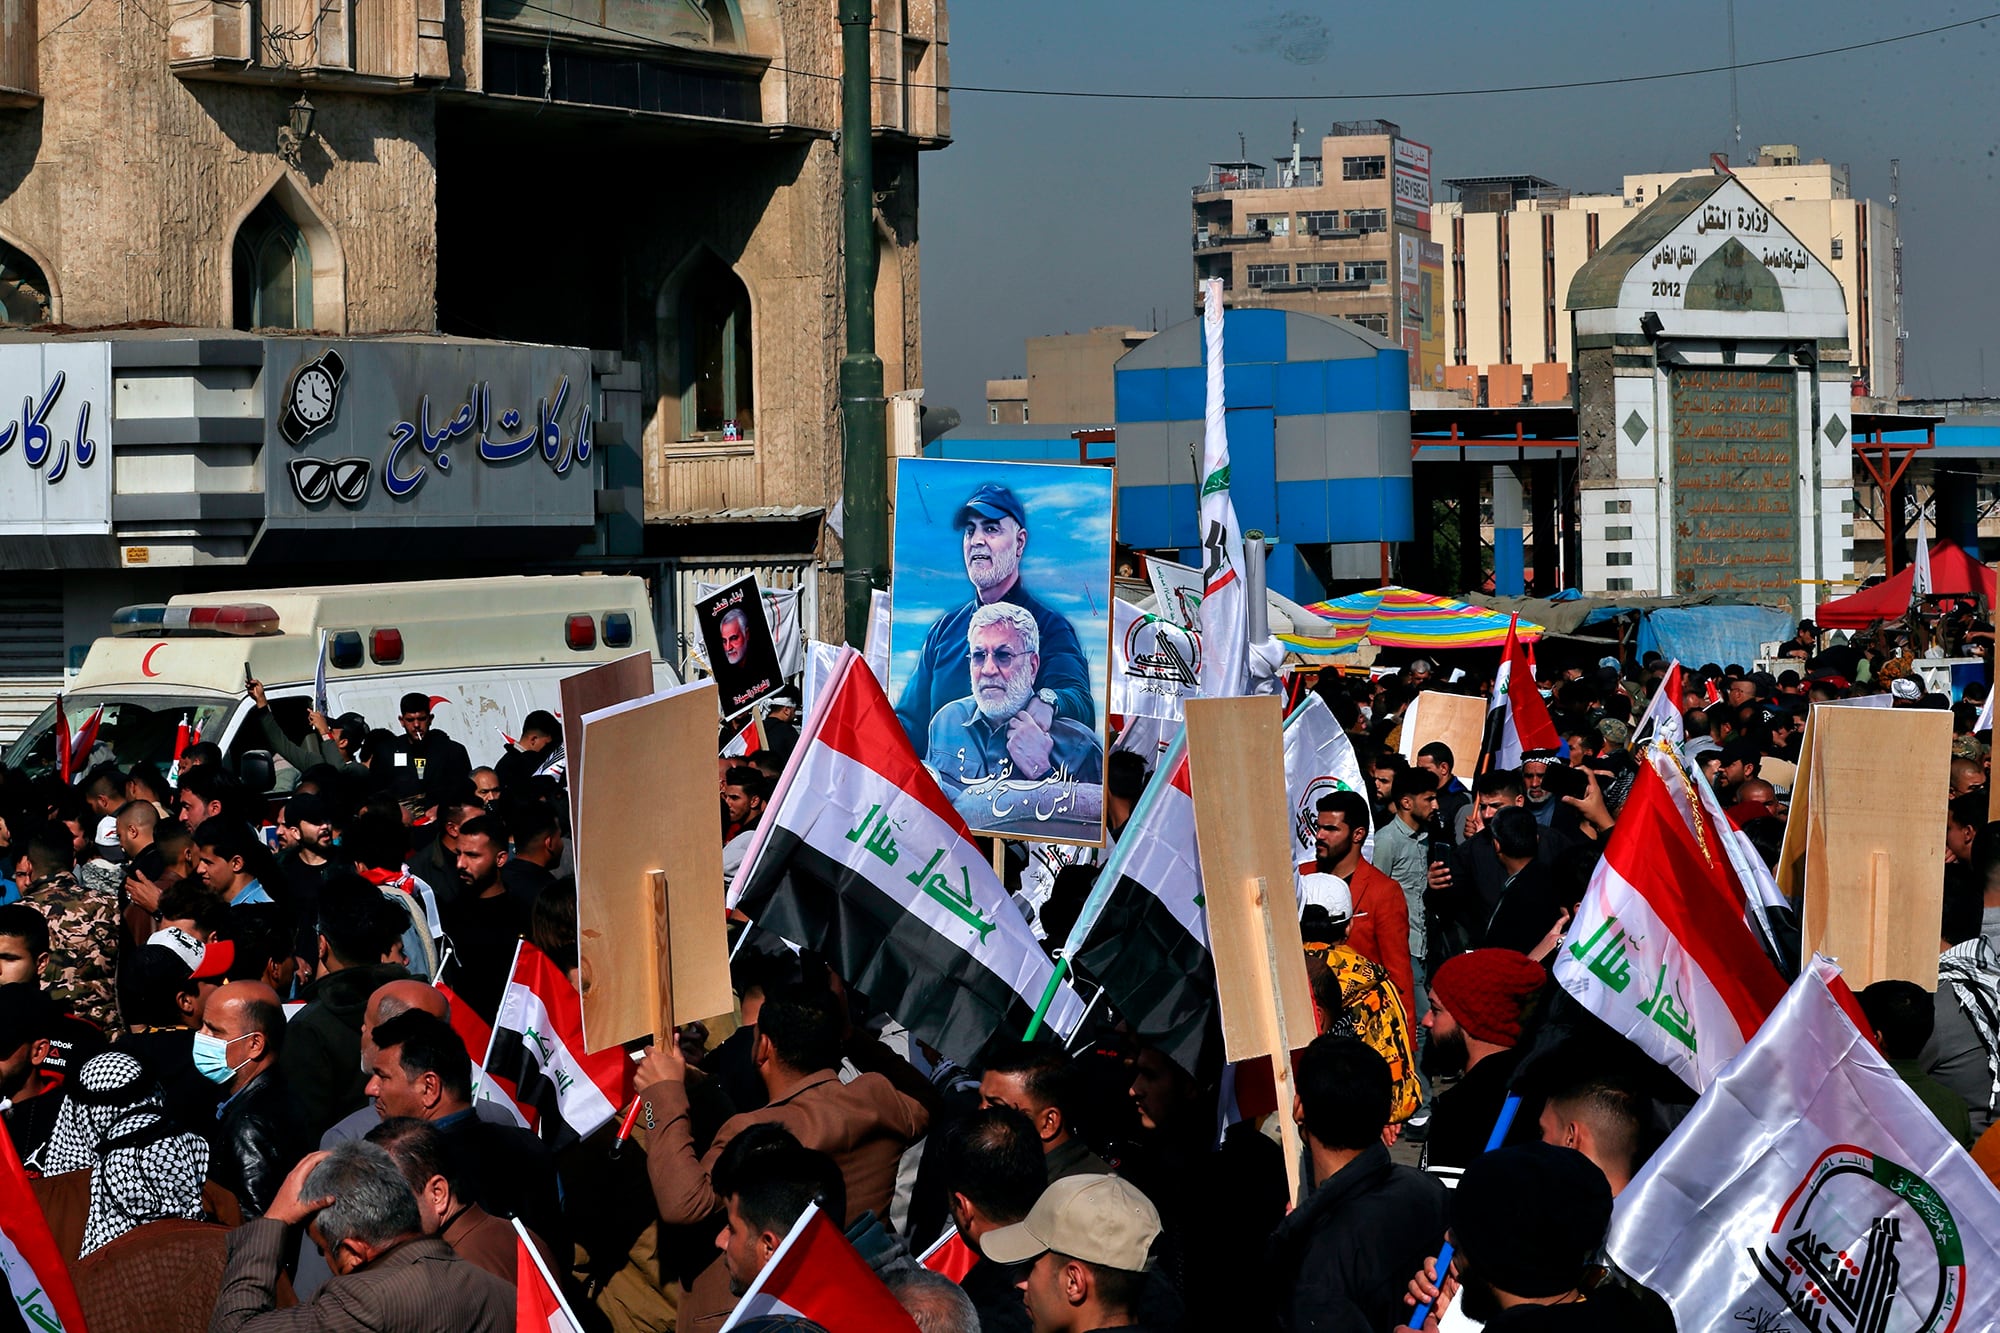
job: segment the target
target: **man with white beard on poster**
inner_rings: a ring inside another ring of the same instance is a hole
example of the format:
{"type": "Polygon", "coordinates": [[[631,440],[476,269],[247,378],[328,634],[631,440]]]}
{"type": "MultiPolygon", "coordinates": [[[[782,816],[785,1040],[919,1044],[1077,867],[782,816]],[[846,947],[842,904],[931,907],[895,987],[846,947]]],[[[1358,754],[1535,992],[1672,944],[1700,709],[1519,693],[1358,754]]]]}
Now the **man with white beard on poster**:
{"type": "Polygon", "coordinates": [[[929,729],[925,760],[965,820],[975,827],[1064,837],[1059,826],[1076,820],[1095,826],[1101,799],[1102,751],[1097,737],[1090,729],[1066,717],[1054,717],[1046,731],[1023,712],[1034,696],[1040,663],[1040,634],[1034,615],[1017,605],[997,601],[977,608],[968,630],[971,693],[938,709],[929,729]]]}

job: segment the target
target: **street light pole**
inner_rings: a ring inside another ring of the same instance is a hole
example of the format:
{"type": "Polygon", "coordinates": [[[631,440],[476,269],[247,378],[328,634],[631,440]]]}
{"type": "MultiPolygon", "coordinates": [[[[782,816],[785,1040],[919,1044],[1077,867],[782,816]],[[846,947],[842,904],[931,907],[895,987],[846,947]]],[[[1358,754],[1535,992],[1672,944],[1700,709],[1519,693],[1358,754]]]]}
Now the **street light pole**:
{"type": "Polygon", "coordinates": [[[839,19],[842,30],[842,128],[840,142],[844,223],[845,353],[839,370],[843,433],[843,528],[845,628],[848,644],[864,649],[873,590],[887,585],[887,478],[883,365],[875,350],[874,290],[878,264],[873,202],[871,0],[840,0],[839,19]]]}

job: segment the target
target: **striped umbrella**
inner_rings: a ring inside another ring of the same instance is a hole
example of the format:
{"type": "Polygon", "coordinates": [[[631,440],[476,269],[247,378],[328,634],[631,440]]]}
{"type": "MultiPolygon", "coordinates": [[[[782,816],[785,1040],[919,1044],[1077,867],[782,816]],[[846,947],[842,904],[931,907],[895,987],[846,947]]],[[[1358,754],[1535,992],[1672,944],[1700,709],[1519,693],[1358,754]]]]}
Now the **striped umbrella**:
{"type": "MultiPolygon", "coordinates": [[[[1277,637],[1293,652],[1326,656],[1354,651],[1364,641],[1382,647],[1441,650],[1460,648],[1500,647],[1506,644],[1510,615],[1445,597],[1392,586],[1307,605],[1305,609],[1334,626],[1332,637],[1281,634],[1277,637]]],[[[1523,643],[1540,637],[1546,631],[1538,625],[1520,621],[1517,634],[1523,643]]]]}

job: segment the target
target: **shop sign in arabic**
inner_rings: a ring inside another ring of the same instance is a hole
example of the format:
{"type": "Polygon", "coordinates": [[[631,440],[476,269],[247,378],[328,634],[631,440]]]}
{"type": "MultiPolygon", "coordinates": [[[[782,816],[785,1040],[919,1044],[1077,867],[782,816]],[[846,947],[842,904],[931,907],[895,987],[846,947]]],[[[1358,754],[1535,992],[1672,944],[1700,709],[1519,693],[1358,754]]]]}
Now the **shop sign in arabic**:
{"type": "Polygon", "coordinates": [[[431,422],[431,400],[428,393],[421,398],[415,419],[397,422],[389,429],[392,438],[383,472],[384,488],[397,497],[408,495],[422,483],[431,465],[442,473],[451,470],[451,458],[443,446],[477,429],[477,455],[484,463],[495,464],[522,458],[537,450],[558,476],[567,473],[573,463],[589,461],[593,447],[591,413],[587,403],[579,408],[574,426],[566,438],[562,417],[572,388],[567,374],[560,379],[553,394],[538,400],[534,427],[519,435],[525,419],[520,409],[506,408],[494,416],[490,382],[474,383],[456,414],[433,429],[431,422]],[[412,457],[408,451],[415,444],[424,457],[412,457]]]}
{"type": "Polygon", "coordinates": [[[110,343],[45,341],[0,346],[0,533],[41,536],[98,534],[109,532],[111,490],[110,343]]]}
{"type": "Polygon", "coordinates": [[[1798,562],[1798,429],[1795,376],[1787,370],[1746,367],[1685,367],[1674,370],[1671,388],[1675,591],[1793,592],[1798,562]]]}

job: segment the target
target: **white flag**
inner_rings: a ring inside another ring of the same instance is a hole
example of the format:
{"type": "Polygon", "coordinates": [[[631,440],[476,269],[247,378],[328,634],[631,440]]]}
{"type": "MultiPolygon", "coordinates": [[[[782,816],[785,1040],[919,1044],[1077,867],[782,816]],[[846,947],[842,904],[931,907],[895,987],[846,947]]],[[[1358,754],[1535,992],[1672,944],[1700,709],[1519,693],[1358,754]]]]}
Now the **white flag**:
{"type": "Polygon", "coordinates": [[[1933,578],[1929,544],[1920,514],[1918,522],[1915,555],[1913,564],[1912,593],[1913,599],[1931,595],[1933,591],[1933,578]]]}
{"type": "Polygon", "coordinates": [[[1179,721],[1184,717],[1184,700],[1199,694],[1200,640],[1198,634],[1160,615],[1148,613],[1122,600],[1114,600],[1110,712],[1125,718],[1150,717],[1179,721]]]}
{"type": "Polygon", "coordinates": [[[1683,671],[1679,660],[1674,660],[1634,727],[1629,748],[1636,749],[1642,741],[1658,738],[1677,746],[1684,741],[1684,715],[1682,711],[1683,671]]]}
{"type": "MultiPolygon", "coordinates": [[[[1364,806],[1368,805],[1368,792],[1350,741],[1318,694],[1309,693],[1284,722],[1285,773],[1293,828],[1292,863],[1304,872],[1316,859],[1317,800],[1335,791],[1353,791],[1362,795],[1364,806]]],[[[1373,828],[1369,828],[1363,852],[1364,859],[1373,852],[1373,828]]]]}
{"type": "Polygon", "coordinates": [[[1991,1277],[2000,1265],[2000,1194],[1863,1035],[1837,993],[1846,991],[1833,964],[1816,956],[1757,1034],[1617,1201],[1607,1249],[1621,1270],[1668,1301],[1679,1329],[1833,1333],[1971,1333],[2000,1326],[2000,1290],[1991,1277]]]}
{"type": "Polygon", "coordinates": [[[1250,692],[1245,586],[1243,580],[1243,542],[1230,493],[1230,452],[1226,429],[1224,385],[1224,315],[1220,278],[1205,283],[1203,326],[1205,339],[1206,409],[1199,501],[1204,561],[1204,594],[1199,613],[1203,649],[1199,675],[1202,696],[1212,698],[1238,697],[1250,692]]]}

